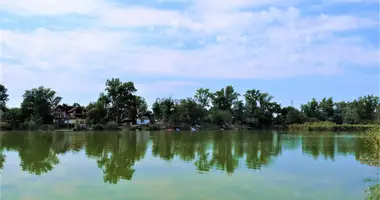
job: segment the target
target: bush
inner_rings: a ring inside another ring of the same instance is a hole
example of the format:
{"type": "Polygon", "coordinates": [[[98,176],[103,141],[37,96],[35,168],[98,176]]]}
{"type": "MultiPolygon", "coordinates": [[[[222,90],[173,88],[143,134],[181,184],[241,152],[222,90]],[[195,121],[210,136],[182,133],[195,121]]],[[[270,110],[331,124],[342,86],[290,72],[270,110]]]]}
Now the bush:
{"type": "Polygon", "coordinates": [[[107,130],[119,130],[119,127],[117,123],[112,121],[110,122],[109,122],[104,125],[104,129],[107,130]]]}
{"type": "Polygon", "coordinates": [[[12,130],[12,128],[9,123],[4,122],[0,122],[0,130],[12,130]]]}
{"type": "Polygon", "coordinates": [[[104,130],[104,128],[102,124],[95,124],[91,126],[91,130],[98,131],[104,130]]]}
{"type": "Polygon", "coordinates": [[[226,123],[231,124],[232,120],[232,116],[230,112],[226,111],[221,111],[217,110],[219,111],[214,111],[211,115],[211,121],[213,124],[222,125],[226,123]]]}
{"type": "Polygon", "coordinates": [[[30,120],[24,123],[24,127],[29,130],[37,130],[41,127],[42,123],[42,122],[41,118],[37,117],[32,117],[30,120]]]}
{"type": "Polygon", "coordinates": [[[148,126],[148,130],[153,131],[161,130],[161,125],[159,124],[151,124],[148,126]]]}

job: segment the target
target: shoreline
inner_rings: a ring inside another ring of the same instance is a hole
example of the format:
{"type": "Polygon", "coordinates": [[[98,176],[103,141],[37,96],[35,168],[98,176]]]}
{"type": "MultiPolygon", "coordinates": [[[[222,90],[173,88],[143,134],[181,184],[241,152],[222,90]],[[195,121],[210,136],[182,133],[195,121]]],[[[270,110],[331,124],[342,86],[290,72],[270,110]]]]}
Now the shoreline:
{"type": "MultiPolygon", "coordinates": [[[[197,131],[222,131],[220,130],[229,131],[262,131],[266,130],[271,131],[292,131],[299,132],[297,131],[310,132],[364,132],[378,128],[379,131],[380,124],[341,124],[323,123],[319,122],[317,123],[293,124],[286,126],[282,126],[263,128],[259,129],[251,128],[245,125],[230,125],[230,127],[226,129],[222,129],[218,126],[214,125],[206,125],[198,129],[197,131]]],[[[64,128],[62,129],[51,129],[29,130],[22,130],[24,129],[16,130],[0,130],[0,132],[6,132],[39,131],[61,131],[65,132],[82,131],[88,132],[103,131],[134,131],[138,130],[145,131],[176,131],[169,127],[171,126],[160,126],[153,124],[154,125],[147,126],[123,128],[119,127],[116,129],[90,130],[76,130],[64,128]]],[[[190,131],[190,126],[179,126],[181,131],[190,131]]]]}
{"type": "Polygon", "coordinates": [[[311,132],[328,131],[339,132],[343,131],[345,132],[366,131],[370,130],[374,128],[380,127],[380,124],[340,124],[320,123],[308,123],[304,124],[295,124],[289,125],[287,130],[294,131],[307,131],[311,132]]]}

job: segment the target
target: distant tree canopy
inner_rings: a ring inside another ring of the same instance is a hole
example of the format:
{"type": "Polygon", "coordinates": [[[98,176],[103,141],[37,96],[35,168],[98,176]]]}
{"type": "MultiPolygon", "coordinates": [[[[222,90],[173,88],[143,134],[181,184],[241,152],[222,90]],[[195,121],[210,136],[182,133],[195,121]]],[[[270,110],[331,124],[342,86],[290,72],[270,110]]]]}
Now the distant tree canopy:
{"type": "MultiPolygon", "coordinates": [[[[153,114],[155,121],[173,125],[188,124],[213,124],[217,125],[230,124],[244,124],[253,128],[264,128],[322,121],[340,124],[366,124],[379,122],[380,116],[380,101],[378,96],[370,95],[360,97],[350,102],[346,101],[335,102],[332,97],[323,98],[319,101],[313,98],[298,109],[290,106],[283,107],[273,100],[274,96],[256,89],[249,89],[243,94],[237,93],[231,84],[214,92],[206,88],[199,88],[192,98],[185,98],[176,103],[172,98],[167,98],[159,102],[154,102],[149,112],[145,98],[136,94],[137,90],[133,82],[123,82],[117,78],[113,78],[106,81],[104,91],[100,93],[99,98],[85,106],[87,123],[91,125],[104,124],[111,122],[119,123],[126,119],[131,120],[134,124],[136,119],[146,113],[153,114]]],[[[22,102],[19,108],[7,108],[6,104],[8,100],[7,88],[0,84],[0,107],[3,112],[3,120],[11,127],[17,127],[21,124],[25,127],[33,127],[53,121],[52,111],[63,99],[53,90],[42,86],[25,91],[22,102]]],[[[78,103],[74,103],[72,107],[82,107],[78,103]]]]}

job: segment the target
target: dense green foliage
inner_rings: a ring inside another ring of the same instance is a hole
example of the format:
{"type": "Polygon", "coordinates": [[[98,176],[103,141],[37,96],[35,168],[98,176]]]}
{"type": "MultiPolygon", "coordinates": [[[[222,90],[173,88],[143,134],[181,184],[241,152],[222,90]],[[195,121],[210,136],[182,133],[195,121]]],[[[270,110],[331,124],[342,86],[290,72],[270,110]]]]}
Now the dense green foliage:
{"type": "Polygon", "coordinates": [[[3,110],[6,108],[6,102],[8,101],[8,97],[9,95],[7,93],[7,88],[5,88],[5,86],[1,84],[0,85],[0,109],[3,110]]]}
{"type": "MultiPolygon", "coordinates": [[[[243,95],[236,92],[233,87],[229,85],[217,91],[213,92],[206,88],[199,88],[193,97],[184,99],[178,102],[168,98],[153,103],[151,111],[147,111],[147,104],[144,98],[136,95],[137,90],[132,82],[124,82],[113,78],[106,81],[104,92],[100,94],[98,99],[86,106],[87,114],[87,124],[94,126],[102,126],[122,123],[126,118],[135,123],[137,118],[147,112],[151,113],[150,118],[152,123],[163,124],[167,127],[180,126],[191,126],[196,124],[207,127],[211,125],[227,127],[266,128],[282,128],[289,127],[293,129],[312,130],[354,130],[367,128],[370,126],[358,126],[358,124],[376,124],[379,119],[380,101],[378,96],[370,95],[364,96],[350,102],[334,102],[331,96],[318,101],[314,98],[305,104],[301,105],[300,109],[291,106],[285,107],[274,101],[271,95],[256,89],[247,90],[243,95]]],[[[55,91],[49,88],[40,87],[25,91],[22,102],[19,108],[6,108],[8,98],[6,86],[0,85],[0,104],[2,112],[2,120],[9,129],[35,129],[44,124],[50,124],[53,120],[52,111],[54,107],[61,103],[63,97],[57,96],[55,91]]]]}
{"type": "MultiPolygon", "coordinates": [[[[367,148],[366,153],[358,157],[358,159],[361,163],[372,166],[377,167],[378,169],[377,174],[378,172],[378,177],[377,182],[379,181],[380,173],[380,128],[379,126],[371,129],[365,132],[365,134],[362,134],[364,146],[367,148]]],[[[366,193],[367,193],[366,200],[375,200],[380,199],[380,184],[378,183],[376,184],[371,186],[367,188],[366,193]]]]}
{"type": "Polygon", "coordinates": [[[380,199],[380,184],[375,184],[377,185],[370,186],[366,191],[367,195],[365,200],[376,200],[380,199]]]}

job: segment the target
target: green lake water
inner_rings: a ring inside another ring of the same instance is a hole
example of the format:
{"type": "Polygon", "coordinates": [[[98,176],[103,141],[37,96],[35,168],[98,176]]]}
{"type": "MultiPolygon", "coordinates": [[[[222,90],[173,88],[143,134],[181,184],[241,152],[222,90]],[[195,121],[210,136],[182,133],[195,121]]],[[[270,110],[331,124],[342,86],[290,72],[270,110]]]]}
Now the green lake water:
{"type": "Polygon", "coordinates": [[[360,200],[366,197],[365,189],[369,186],[379,183],[376,167],[369,166],[361,160],[369,155],[370,149],[362,139],[351,133],[316,133],[244,132],[199,132],[195,133],[183,132],[152,132],[142,131],[138,132],[63,133],[63,132],[0,133],[1,200],[127,200],[143,200],[147,199],[158,200],[256,200],[360,200]]]}

